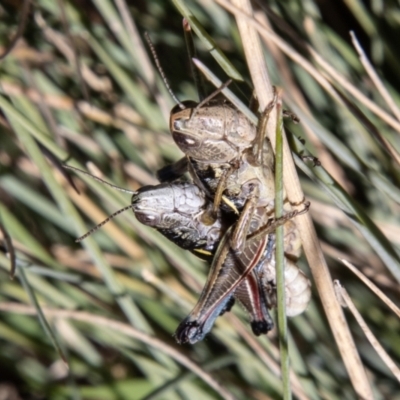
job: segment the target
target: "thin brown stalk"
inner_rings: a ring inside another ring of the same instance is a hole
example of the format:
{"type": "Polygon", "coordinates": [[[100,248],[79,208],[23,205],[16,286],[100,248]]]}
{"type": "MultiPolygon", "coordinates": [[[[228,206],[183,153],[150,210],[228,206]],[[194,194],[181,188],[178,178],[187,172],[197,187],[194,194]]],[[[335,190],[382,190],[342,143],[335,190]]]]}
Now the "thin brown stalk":
{"type": "Polygon", "coordinates": [[[398,120],[400,121],[400,110],[395,103],[393,99],[381,80],[370,62],[367,57],[354,32],[351,30],[350,34],[353,44],[359,56],[360,61],[380,94],[398,120]]]}
{"type": "Polygon", "coordinates": [[[344,259],[340,259],[347,268],[351,270],[354,274],[380,298],[400,319],[400,308],[395,305],[382,291],[353,265],[351,263],[344,259]]]}
{"type": "MultiPolygon", "coordinates": [[[[284,87],[283,98],[285,102],[289,107],[294,104],[302,110],[309,118],[313,119],[316,124],[318,123],[312,115],[309,107],[302,92],[296,84],[287,61],[282,52],[272,41],[268,41],[263,38],[268,50],[272,55],[280,74],[281,82],[284,82],[284,87]]],[[[301,121],[302,127],[307,135],[307,139],[314,147],[321,163],[329,173],[346,191],[350,193],[354,190],[353,186],[346,177],[345,173],[340,165],[338,164],[311,127],[305,121],[301,121]]],[[[270,23],[265,12],[259,11],[255,13],[255,19],[271,30],[270,23]]]]}
{"type": "Polygon", "coordinates": [[[368,340],[382,360],[398,380],[400,382],[400,369],[393,361],[387,353],[369,328],[365,321],[360,314],[354,304],[347,292],[345,288],[340,285],[339,281],[335,281],[336,293],[341,297],[339,301],[343,302],[346,307],[348,307],[351,312],[355,318],[360,327],[366,336],[368,340]]]}

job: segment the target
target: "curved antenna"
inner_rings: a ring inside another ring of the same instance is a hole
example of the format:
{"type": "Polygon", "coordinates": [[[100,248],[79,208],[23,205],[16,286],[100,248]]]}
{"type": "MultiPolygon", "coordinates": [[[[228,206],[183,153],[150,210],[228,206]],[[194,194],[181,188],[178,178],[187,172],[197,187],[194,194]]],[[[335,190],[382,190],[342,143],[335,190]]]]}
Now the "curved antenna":
{"type": "Polygon", "coordinates": [[[194,118],[199,109],[211,100],[220,93],[228,86],[232,83],[232,79],[229,79],[224,83],[212,93],[204,99],[194,108],[192,113],[190,117],[190,120],[194,118]]]}
{"type": "Polygon", "coordinates": [[[144,35],[148,44],[154,60],[157,68],[163,81],[166,88],[173,99],[179,106],[182,110],[186,108],[179,100],[173,92],[169,84],[165,74],[162,68],[153,44],[147,32],[145,32],[144,35]]]}
{"type": "Polygon", "coordinates": [[[133,203],[130,205],[125,207],[115,212],[108,217],[97,225],[91,229],[86,233],[77,239],[74,241],[78,243],[80,242],[86,238],[99,229],[106,224],[111,220],[120,214],[134,207],[133,203]]]}
{"type": "Polygon", "coordinates": [[[112,184],[106,181],[87,172],[78,168],[67,165],[64,164],[63,167],[83,174],[90,177],[95,180],[99,182],[116,190],[121,191],[127,193],[134,194],[138,193],[135,191],[130,191],[132,190],[122,188],[118,186],[112,184]]]}
{"type": "MultiPolygon", "coordinates": [[[[90,177],[95,180],[105,185],[117,190],[127,193],[131,194],[135,194],[138,192],[122,188],[112,184],[104,180],[89,173],[78,168],[67,165],[63,165],[64,168],[78,172],[90,177]]],[[[132,208],[133,208],[133,204],[130,205],[115,212],[108,217],[90,230],[87,233],[75,240],[76,242],[80,242],[102,227],[112,219],[118,215],[132,208]]]]}

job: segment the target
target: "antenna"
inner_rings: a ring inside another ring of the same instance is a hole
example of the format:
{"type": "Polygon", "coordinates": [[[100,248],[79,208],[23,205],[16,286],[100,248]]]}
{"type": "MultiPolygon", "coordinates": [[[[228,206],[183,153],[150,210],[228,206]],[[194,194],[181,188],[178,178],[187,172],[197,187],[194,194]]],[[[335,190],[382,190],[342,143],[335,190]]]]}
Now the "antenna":
{"type": "Polygon", "coordinates": [[[173,99],[179,106],[182,110],[186,108],[179,100],[173,92],[169,84],[166,76],[163,70],[159,60],[153,44],[147,32],[146,31],[144,35],[148,44],[154,60],[157,68],[163,81],[166,88],[173,99]]]}
{"type": "MultiPolygon", "coordinates": [[[[95,180],[103,184],[119,191],[131,194],[135,194],[138,192],[122,188],[112,184],[104,180],[89,173],[78,168],[67,165],[63,165],[64,168],[75,171],[90,177],[95,180]]],[[[115,212],[108,217],[90,230],[82,236],[75,240],[76,242],[80,242],[89,236],[107,223],[115,217],[120,214],[134,207],[132,203],[131,205],[125,207],[115,212]]]]}
{"type": "Polygon", "coordinates": [[[115,212],[108,217],[90,230],[82,236],[75,240],[75,242],[80,242],[102,227],[115,217],[124,212],[130,209],[135,205],[132,204],[130,205],[125,207],[115,212]]]}
{"type": "Polygon", "coordinates": [[[64,164],[63,167],[80,173],[90,177],[95,180],[99,182],[116,190],[121,191],[127,193],[133,194],[138,193],[135,191],[130,191],[132,190],[122,188],[118,186],[112,184],[106,181],[87,172],[78,168],[67,165],[64,164]]]}

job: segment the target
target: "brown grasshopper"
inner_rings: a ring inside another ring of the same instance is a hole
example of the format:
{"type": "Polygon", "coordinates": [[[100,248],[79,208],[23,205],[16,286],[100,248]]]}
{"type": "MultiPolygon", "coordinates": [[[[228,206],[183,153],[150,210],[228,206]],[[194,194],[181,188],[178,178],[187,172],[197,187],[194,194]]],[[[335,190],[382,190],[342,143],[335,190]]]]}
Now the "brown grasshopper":
{"type": "MultiPolygon", "coordinates": [[[[245,238],[252,231],[262,231],[262,225],[255,225],[269,221],[274,209],[275,188],[274,183],[274,155],[269,141],[266,137],[266,128],[270,113],[276,104],[277,98],[276,94],[259,119],[257,127],[228,102],[214,99],[230,82],[223,85],[212,94],[198,104],[192,101],[179,102],[168,85],[152,44],[148,37],[149,45],[158,68],[167,88],[178,104],[170,112],[170,130],[177,145],[187,157],[159,175],[168,175],[167,171],[175,177],[188,168],[195,184],[202,188],[213,201],[214,205],[210,213],[204,214],[203,222],[207,224],[214,221],[222,200],[223,211],[240,211],[239,218],[229,233],[230,249],[239,256],[245,249],[245,238]],[[259,217],[252,220],[255,215],[259,217]]],[[[260,238],[258,254],[266,242],[260,238]]],[[[248,264],[249,269],[254,268],[254,264],[248,264]]],[[[258,256],[250,260],[256,262],[258,256]]],[[[243,264],[245,274],[247,264],[243,264]]],[[[212,264],[218,266],[219,260],[212,264]]],[[[250,259],[242,261],[249,263],[250,259]]]]}
{"type": "MultiPolygon", "coordinates": [[[[265,130],[270,112],[277,102],[275,97],[263,113],[257,127],[250,123],[246,117],[227,103],[211,102],[202,107],[197,106],[184,108],[177,106],[171,111],[170,127],[174,140],[187,157],[189,169],[195,183],[202,187],[213,200],[212,218],[202,219],[206,224],[215,219],[217,211],[221,205],[222,211],[229,212],[229,208],[239,210],[240,214],[237,221],[226,233],[214,258],[208,280],[197,304],[191,313],[179,326],[176,334],[178,341],[193,343],[202,339],[208,328],[207,322],[211,320],[210,315],[214,315],[219,303],[224,301],[219,290],[214,289],[224,286],[224,292],[226,296],[235,291],[242,281],[260,261],[267,245],[267,233],[274,231],[267,225],[274,213],[274,156],[269,142],[265,137],[265,130]],[[246,237],[255,232],[260,232],[257,239],[246,244],[246,237]],[[229,279],[225,279],[224,274],[229,274],[229,279]]],[[[286,202],[286,209],[292,217],[297,214],[290,212],[290,204],[286,202]]]]}
{"type": "Polygon", "coordinates": [[[216,219],[219,208],[227,213],[234,211],[239,215],[238,219],[227,232],[214,258],[205,287],[197,304],[192,312],[183,322],[177,330],[177,341],[193,343],[203,337],[205,321],[213,320],[206,314],[217,316],[215,311],[225,300],[221,295],[219,279],[224,276],[231,267],[240,265],[240,273],[237,267],[224,282],[226,296],[230,296],[261,259],[267,243],[267,233],[272,231],[269,227],[265,226],[274,214],[274,155],[265,133],[269,115],[276,103],[276,95],[260,117],[257,127],[229,103],[215,99],[215,95],[228,85],[229,81],[210,96],[198,104],[192,101],[179,102],[169,86],[158,60],[152,43],[148,40],[155,61],[166,86],[177,104],[170,112],[170,130],[177,145],[187,156],[175,164],[159,171],[158,176],[160,180],[178,177],[188,169],[195,184],[204,190],[213,202],[211,211],[203,214],[203,223],[212,224],[216,219]],[[256,232],[260,233],[257,238],[246,245],[247,235],[256,232]],[[200,315],[204,316],[202,322],[200,315]]]}

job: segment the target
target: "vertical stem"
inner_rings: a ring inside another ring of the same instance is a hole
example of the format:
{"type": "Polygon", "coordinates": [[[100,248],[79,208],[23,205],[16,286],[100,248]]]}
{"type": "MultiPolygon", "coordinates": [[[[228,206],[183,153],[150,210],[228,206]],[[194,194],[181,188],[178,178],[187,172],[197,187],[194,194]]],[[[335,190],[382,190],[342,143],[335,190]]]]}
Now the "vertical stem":
{"type": "Polygon", "coordinates": [[[192,60],[197,57],[196,55],[196,51],[193,38],[192,30],[186,18],[183,18],[183,28],[186,45],[187,50],[190,61],[191,72],[195,83],[196,89],[198,93],[199,101],[200,102],[206,98],[205,87],[203,76],[195,66],[192,60]]]}
{"type": "MultiPolygon", "coordinates": [[[[288,349],[288,332],[286,314],[285,287],[284,272],[285,263],[284,250],[284,235],[283,226],[279,226],[276,230],[276,254],[275,252],[276,267],[278,328],[278,332],[280,349],[283,392],[283,399],[287,400],[291,400],[290,375],[290,363],[288,349]]],[[[279,218],[283,216],[283,140],[282,134],[283,130],[282,119],[282,104],[281,93],[277,92],[277,116],[276,143],[275,189],[275,217],[279,218]]]]}

